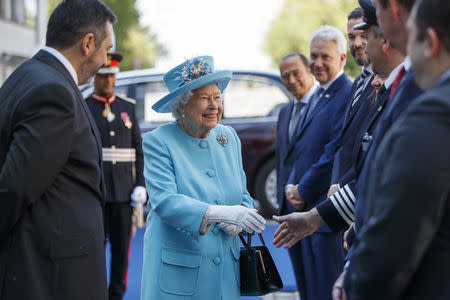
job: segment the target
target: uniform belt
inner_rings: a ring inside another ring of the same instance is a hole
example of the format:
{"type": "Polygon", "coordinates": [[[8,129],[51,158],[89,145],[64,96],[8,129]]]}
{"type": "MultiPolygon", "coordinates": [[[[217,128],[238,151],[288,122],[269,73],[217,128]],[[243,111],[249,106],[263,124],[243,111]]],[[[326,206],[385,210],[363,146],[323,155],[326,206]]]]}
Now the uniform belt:
{"type": "Polygon", "coordinates": [[[113,163],[118,162],[135,162],[136,160],[136,150],[133,148],[117,148],[111,147],[113,148],[102,148],[103,156],[103,161],[112,161],[113,163]]]}

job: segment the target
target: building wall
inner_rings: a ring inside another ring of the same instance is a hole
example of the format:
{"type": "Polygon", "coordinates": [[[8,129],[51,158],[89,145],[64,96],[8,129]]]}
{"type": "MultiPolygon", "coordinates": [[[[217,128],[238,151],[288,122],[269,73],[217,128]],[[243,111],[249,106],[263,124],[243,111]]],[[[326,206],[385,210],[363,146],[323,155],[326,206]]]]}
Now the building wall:
{"type": "Polygon", "coordinates": [[[48,17],[48,5],[47,0],[0,0],[0,40],[2,41],[0,44],[0,86],[16,67],[34,55],[38,50],[44,46],[45,42],[45,34],[48,17]]]}

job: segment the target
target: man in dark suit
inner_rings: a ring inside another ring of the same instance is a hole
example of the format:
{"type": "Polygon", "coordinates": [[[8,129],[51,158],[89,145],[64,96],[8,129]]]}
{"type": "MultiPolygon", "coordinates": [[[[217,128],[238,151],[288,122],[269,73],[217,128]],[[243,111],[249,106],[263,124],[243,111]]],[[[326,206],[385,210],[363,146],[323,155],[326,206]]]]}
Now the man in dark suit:
{"type": "MultiPolygon", "coordinates": [[[[311,97],[318,86],[309,68],[309,61],[305,56],[299,53],[291,53],[283,58],[280,63],[280,72],[283,83],[288,90],[292,95],[293,99],[290,103],[286,104],[280,111],[278,119],[277,128],[276,166],[277,174],[277,185],[278,213],[282,215],[297,211],[297,209],[288,202],[285,196],[285,188],[294,163],[294,153],[289,149],[297,147],[294,145],[301,141],[296,139],[298,131],[299,122],[311,97]],[[290,153],[290,157],[286,156],[290,153]]],[[[300,245],[297,245],[289,249],[289,253],[296,277],[298,288],[305,281],[300,279],[302,272],[301,267],[300,245]]]]}
{"type": "MultiPolygon", "coordinates": [[[[310,62],[310,67],[314,76],[320,85],[311,98],[301,119],[295,144],[289,151],[287,157],[295,162],[286,189],[286,198],[292,206],[301,211],[310,209],[326,198],[331,176],[331,170],[336,149],[339,144],[339,138],[352,84],[343,71],[346,59],[346,40],[342,32],[331,26],[323,26],[313,33],[310,44],[311,57],[310,62]]],[[[344,251],[342,245],[342,236],[333,233],[327,226],[323,226],[314,234],[300,241],[302,281],[299,287],[302,299],[330,299],[332,283],[343,268],[344,251]]]]}
{"type": "Polygon", "coordinates": [[[119,53],[108,53],[108,63],[97,72],[94,82],[95,92],[86,100],[99,130],[103,149],[103,172],[106,189],[106,201],[104,209],[104,217],[105,231],[111,246],[111,260],[109,290],[109,300],[121,300],[126,290],[126,278],[132,230],[133,206],[136,213],[142,213],[142,206],[146,199],[146,192],[143,174],[143,160],[142,141],[138,122],[135,113],[135,100],[123,96],[119,96],[114,93],[116,77],[122,57],[119,53]],[[135,170],[135,176],[133,176],[133,166],[135,170]]]}
{"type": "Polygon", "coordinates": [[[418,0],[415,5],[408,22],[409,36],[407,49],[411,59],[417,82],[426,92],[414,101],[386,135],[377,152],[369,181],[367,196],[366,221],[361,229],[360,240],[356,247],[352,261],[353,269],[352,275],[349,279],[348,299],[393,299],[428,299],[432,300],[450,299],[450,120],[450,34],[448,30],[448,17],[450,13],[450,3],[446,0],[418,0]]]}
{"type": "MultiPolygon", "coordinates": [[[[341,137],[340,147],[335,156],[332,175],[332,182],[343,186],[356,177],[353,166],[354,156],[354,145],[361,135],[361,133],[364,122],[373,108],[371,101],[373,89],[370,83],[373,79],[372,68],[369,57],[366,52],[367,38],[364,30],[353,28],[354,26],[363,22],[363,10],[359,7],[351,12],[348,17],[348,30],[349,44],[352,55],[357,64],[363,65],[362,73],[356,78],[352,86],[350,98],[347,105],[341,137]]],[[[306,212],[295,214],[299,226],[295,228],[298,240],[310,234],[326,223],[333,231],[338,232],[346,229],[353,220],[353,214],[348,212],[351,208],[347,202],[351,202],[352,198],[347,196],[337,198],[342,200],[344,209],[342,209],[342,203],[333,201],[329,199],[320,203],[317,207],[306,212]]],[[[329,194],[333,190],[333,186],[329,190],[329,194]]]]}
{"type": "MultiPolygon", "coordinates": [[[[356,233],[356,237],[353,245],[348,254],[348,266],[345,271],[336,282],[337,295],[335,299],[342,299],[346,295],[342,291],[343,287],[348,295],[350,288],[350,280],[353,276],[353,257],[359,241],[360,230],[367,221],[367,212],[366,208],[368,196],[368,181],[370,176],[375,155],[385,135],[399,117],[406,109],[422,92],[415,82],[414,75],[411,69],[411,64],[409,58],[406,58],[402,68],[393,82],[389,94],[389,98],[374,128],[368,148],[365,152],[364,159],[361,164],[361,170],[360,175],[355,187],[358,194],[358,200],[355,205],[355,223],[353,227],[356,233]]],[[[409,17],[410,12],[415,0],[395,0],[389,1],[376,0],[373,2],[365,0],[359,0],[366,2],[368,6],[375,4],[379,23],[385,37],[389,43],[397,48],[401,53],[406,54],[406,44],[407,38],[406,21],[409,17]]]]}
{"type": "Polygon", "coordinates": [[[106,61],[107,50],[112,46],[112,25],[116,20],[114,14],[98,0],[65,0],[57,7],[50,17],[47,30],[46,47],[15,70],[0,89],[0,142],[0,298],[5,300],[28,299],[107,299],[102,208],[104,197],[104,189],[101,173],[101,141],[93,118],[77,86],[86,83],[106,61]]]}

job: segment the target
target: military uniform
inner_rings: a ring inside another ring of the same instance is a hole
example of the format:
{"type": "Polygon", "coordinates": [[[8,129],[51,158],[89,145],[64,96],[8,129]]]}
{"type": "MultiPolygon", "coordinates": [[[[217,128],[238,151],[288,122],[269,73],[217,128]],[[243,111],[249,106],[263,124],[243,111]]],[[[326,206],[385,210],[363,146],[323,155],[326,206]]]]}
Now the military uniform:
{"type": "Polygon", "coordinates": [[[101,136],[103,151],[103,173],[107,192],[104,212],[105,230],[111,244],[111,275],[109,291],[111,299],[121,299],[126,289],[126,277],[128,262],[129,246],[131,238],[132,216],[133,208],[130,204],[130,196],[136,186],[144,186],[142,143],[139,126],[135,114],[135,100],[123,96],[112,95],[109,99],[94,93],[87,99],[87,103],[93,115],[101,136]]]}

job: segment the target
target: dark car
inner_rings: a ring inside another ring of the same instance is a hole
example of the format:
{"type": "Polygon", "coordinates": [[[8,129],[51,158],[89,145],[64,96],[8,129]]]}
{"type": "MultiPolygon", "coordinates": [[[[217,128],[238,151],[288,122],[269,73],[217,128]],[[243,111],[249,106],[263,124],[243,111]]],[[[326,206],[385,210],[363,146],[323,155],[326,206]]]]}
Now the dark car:
{"type": "MultiPolygon", "coordinates": [[[[289,94],[283,85],[277,72],[235,70],[233,74],[233,78],[224,92],[224,108],[221,123],[233,127],[241,139],[242,145],[243,166],[247,177],[247,187],[250,193],[257,201],[257,205],[260,211],[264,216],[269,217],[275,212],[277,206],[276,189],[275,155],[276,143],[276,124],[279,111],[283,105],[289,101],[289,94]]],[[[154,112],[151,107],[155,102],[169,92],[162,80],[164,73],[152,69],[123,72],[117,74],[116,93],[125,95],[136,100],[136,112],[141,130],[143,134],[173,120],[171,114],[162,114],[154,112]]],[[[93,86],[86,86],[82,88],[82,92],[85,97],[89,96],[93,90],[93,86]]]]}

